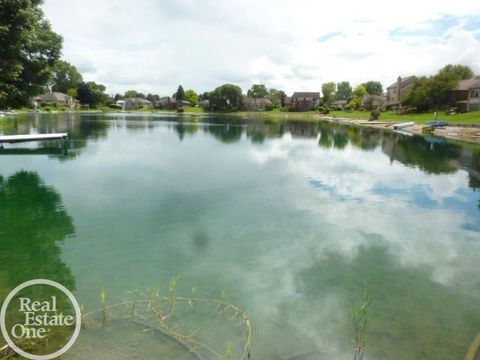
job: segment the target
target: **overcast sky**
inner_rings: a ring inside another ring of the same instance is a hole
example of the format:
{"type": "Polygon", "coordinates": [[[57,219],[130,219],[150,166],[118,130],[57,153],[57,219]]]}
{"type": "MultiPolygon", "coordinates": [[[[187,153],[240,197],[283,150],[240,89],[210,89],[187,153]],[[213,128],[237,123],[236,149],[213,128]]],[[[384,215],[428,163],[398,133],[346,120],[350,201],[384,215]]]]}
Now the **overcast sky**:
{"type": "Polygon", "coordinates": [[[123,92],[130,89],[170,96],[179,84],[200,92],[210,90],[223,83],[235,83],[246,91],[254,82],[288,91],[319,91],[323,82],[348,80],[353,85],[369,80],[378,80],[388,86],[400,75],[431,75],[447,63],[470,65],[476,73],[480,73],[480,0],[329,1],[287,0],[88,0],[77,1],[45,0],[43,8],[54,29],[64,37],[64,58],[78,68],[86,80],[93,80],[105,84],[109,93],[123,92]]]}

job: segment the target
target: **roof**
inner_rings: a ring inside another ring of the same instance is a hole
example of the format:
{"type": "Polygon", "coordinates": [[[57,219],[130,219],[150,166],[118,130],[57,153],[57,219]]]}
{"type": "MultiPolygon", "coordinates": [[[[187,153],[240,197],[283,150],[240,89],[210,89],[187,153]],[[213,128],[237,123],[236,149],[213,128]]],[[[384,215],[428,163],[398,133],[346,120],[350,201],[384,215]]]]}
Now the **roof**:
{"type": "MultiPolygon", "coordinates": [[[[402,85],[406,83],[408,83],[412,81],[417,77],[415,76],[407,76],[402,78],[401,79],[401,81],[402,85]]],[[[387,87],[387,89],[398,86],[397,85],[398,81],[395,81],[394,83],[387,87]]]]}
{"type": "Polygon", "coordinates": [[[476,76],[476,77],[470,79],[462,80],[459,82],[457,86],[454,90],[463,91],[467,90],[467,91],[473,88],[480,87],[480,76],[476,76]]]}
{"type": "Polygon", "coordinates": [[[148,105],[152,104],[152,102],[148,100],[140,98],[127,98],[123,101],[130,102],[144,104],[148,105]]]}
{"type": "Polygon", "coordinates": [[[269,99],[265,98],[257,98],[247,97],[249,98],[245,98],[243,102],[246,104],[253,103],[261,105],[266,105],[271,104],[271,101],[269,99]]]}
{"type": "Polygon", "coordinates": [[[37,99],[39,99],[42,101],[46,102],[53,101],[51,102],[58,101],[62,101],[66,102],[73,98],[71,98],[69,95],[63,93],[57,92],[49,92],[51,93],[46,93],[38,96],[37,99]]]}
{"type": "Polygon", "coordinates": [[[320,98],[320,92],[294,92],[291,98],[310,98],[315,99],[320,98]]]}
{"type": "Polygon", "coordinates": [[[364,99],[381,100],[386,100],[386,96],[382,95],[372,95],[366,94],[368,95],[364,95],[363,99],[366,100],[364,99]]]}

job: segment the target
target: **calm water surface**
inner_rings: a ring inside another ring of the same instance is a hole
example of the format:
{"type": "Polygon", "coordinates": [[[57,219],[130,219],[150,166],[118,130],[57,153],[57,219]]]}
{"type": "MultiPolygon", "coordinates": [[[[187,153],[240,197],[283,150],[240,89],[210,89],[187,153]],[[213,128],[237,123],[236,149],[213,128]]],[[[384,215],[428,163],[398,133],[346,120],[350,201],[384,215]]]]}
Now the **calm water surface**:
{"type": "MultiPolygon", "coordinates": [[[[71,289],[88,310],[99,306],[99,291],[105,286],[111,303],[121,300],[127,291],[156,287],[168,291],[169,278],[181,276],[178,292],[188,294],[195,285],[202,296],[220,297],[222,290],[229,300],[249,312],[255,329],[252,357],[256,359],[283,359],[311,351],[315,359],[352,359],[353,329],[349,314],[352,302],[361,303],[365,286],[373,297],[366,340],[368,359],[462,359],[474,335],[480,330],[480,193],[480,148],[371,130],[325,124],[230,118],[206,118],[196,123],[189,117],[113,114],[60,114],[0,119],[0,130],[5,134],[68,131],[72,137],[67,152],[52,143],[6,145],[0,152],[0,300],[17,284],[33,278],[47,278],[59,281],[71,289]]],[[[124,328],[117,340],[135,335],[124,328]]]]}

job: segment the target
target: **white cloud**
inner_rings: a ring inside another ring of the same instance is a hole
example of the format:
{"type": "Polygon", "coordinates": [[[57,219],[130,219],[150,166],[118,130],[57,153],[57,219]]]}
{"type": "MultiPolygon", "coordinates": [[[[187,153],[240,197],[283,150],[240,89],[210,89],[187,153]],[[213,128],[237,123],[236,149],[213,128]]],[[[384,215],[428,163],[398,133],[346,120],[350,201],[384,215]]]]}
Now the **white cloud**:
{"type": "Polygon", "coordinates": [[[104,82],[110,92],[120,92],[131,88],[163,94],[171,94],[179,84],[201,91],[209,90],[224,82],[235,82],[245,90],[254,82],[261,82],[288,90],[319,90],[322,82],[348,80],[353,84],[375,78],[387,85],[399,75],[430,74],[447,63],[463,63],[480,72],[480,59],[474,55],[480,52],[479,29],[465,26],[465,18],[480,16],[480,2],[473,0],[459,0],[453,7],[451,1],[405,1],[393,10],[392,3],[376,1],[323,3],[305,0],[291,1],[284,0],[246,1],[142,0],[134,2],[123,0],[69,2],[58,0],[45,0],[44,9],[55,30],[64,36],[64,57],[85,73],[86,79],[104,82]],[[441,31],[435,31],[435,27],[441,26],[446,17],[457,21],[441,31]],[[391,37],[391,31],[402,29],[412,32],[407,36],[391,37]],[[332,33],[342,34],[322,42],[317,39],[332,33]]]}

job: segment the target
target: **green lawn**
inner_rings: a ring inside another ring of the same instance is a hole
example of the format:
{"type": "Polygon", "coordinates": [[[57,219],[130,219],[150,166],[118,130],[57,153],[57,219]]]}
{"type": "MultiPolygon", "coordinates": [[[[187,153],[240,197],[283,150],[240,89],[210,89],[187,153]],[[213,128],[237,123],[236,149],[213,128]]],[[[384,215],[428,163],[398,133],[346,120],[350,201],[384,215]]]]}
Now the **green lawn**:
{"type": "MultiPolygon", "coordinates": [[[[425,123],[428,121],[433,120],[434,116],[433,113],[422,113],[398,115],[391,112],[385,112],[380,115],[379,121],[392,121],[396,122],[409,121],[413,121],[419,123],[425,123]]],[[[480,111],[476,111],[474,112],[464,113],[453,115],[445,115],[444,112],[439,112],[438,120],[446,121],[450,123],[473,124],[480,124],[480,111]]],[[[345,118],[368,119],[371,113],[367,111],[354,111],[350,112],[344,111],[331,111],[327,116],[335,116],[341,118],[345,118]]]]}

